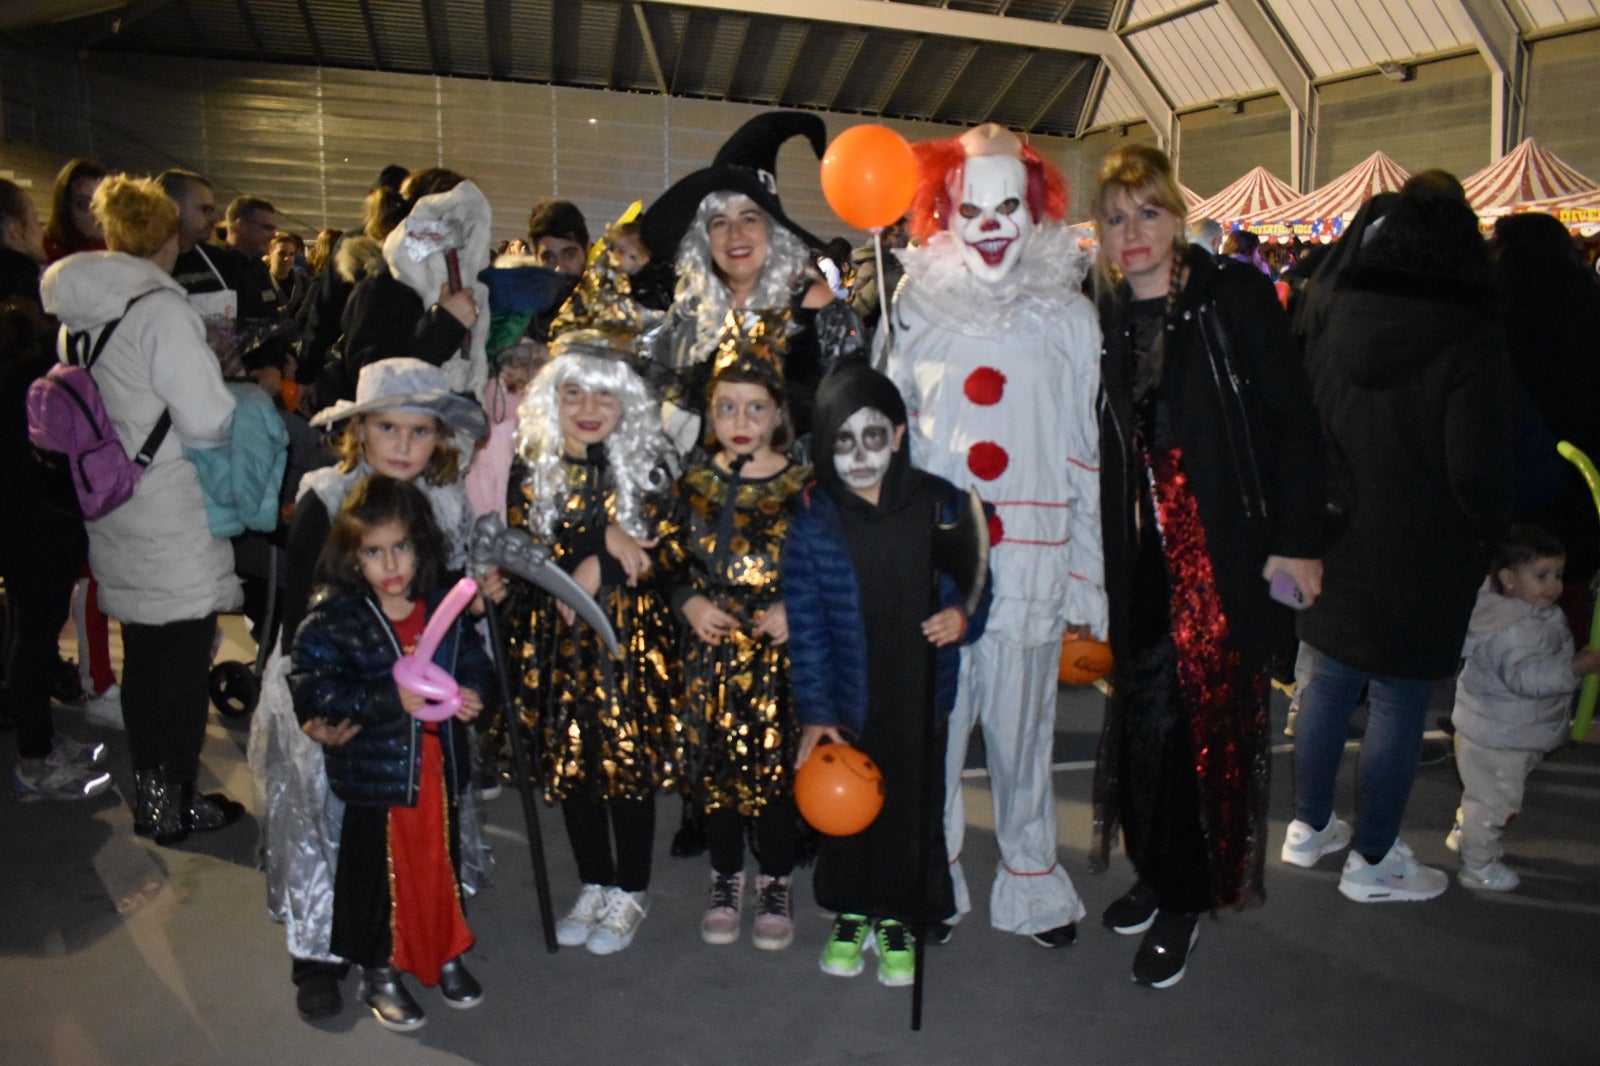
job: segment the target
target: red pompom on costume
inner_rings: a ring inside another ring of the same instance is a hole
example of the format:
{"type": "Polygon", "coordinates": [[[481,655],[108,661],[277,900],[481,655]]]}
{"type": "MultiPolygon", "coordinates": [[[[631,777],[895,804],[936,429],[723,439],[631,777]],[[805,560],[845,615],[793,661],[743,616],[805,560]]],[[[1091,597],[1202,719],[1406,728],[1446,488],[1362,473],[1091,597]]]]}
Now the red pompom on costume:
{"type": "Polygon", "coordinates": [[[988,366],[976,369],[969,374],[964,384],[964,394],[968,400],[977,405],[990,406],[999,402],[1003,395],[1006,382],[1005,374],[996,369],[988,366]]]}
{"type": "Polygon", "coordinates": [[[968,452],[967,465],[973,475],[984,481],[992,481],[1004,473],[1010,462],[1010,457],[1004,448],[994,442],[984,441],[973,444],[968,452]]]}

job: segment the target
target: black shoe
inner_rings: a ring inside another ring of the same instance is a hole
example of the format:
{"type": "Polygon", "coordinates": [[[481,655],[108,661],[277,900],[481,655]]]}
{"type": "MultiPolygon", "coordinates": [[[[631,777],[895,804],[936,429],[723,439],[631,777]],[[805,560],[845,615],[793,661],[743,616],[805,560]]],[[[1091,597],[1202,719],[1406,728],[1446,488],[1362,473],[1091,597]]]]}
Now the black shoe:
{"type": "Polygon", "coordinates": [[[1123,935],[1130,935],[1142,933],[1149,929],[1158,914],[1158,897],[1156,892],[1141,881],[1136,883],[1130,891],[1110,904],[1102,914],[1102,923],[1114,932],[1123,935]]]}
{"type": "Polygon", "coordinates": [[[302,1019],[311,1020],[337,1015],[342,1009],[342,997],[340,987],[341,968],[336,964],[324,963],[307,965],[295,976],[297,1010],[302,1019]]]}
{"type": "Polygon", "coordinates": [[[151,837],[158,844],[164,846],[174,845],[186,839],[189,833],[189,825],[185,817],[181,786],[169,782],[161,768],[135,770],[134,830],[137,835],[151,837]]]}
{"type": "Polygon", "coordinates": [[[1044,931],[1028,934],[1035,943],[1046,948],[1069,947],[1075,944],[1077,932],[1075,923],[1068,924],[1044,931]]]}
{"type": "Polygon", "coordinates": [[[186,828],[198,832],[217,830],[238,822],[244,816],[245,808],[222,793],[201,793],[196,791],[193,782],[183,785],[183,794],[187,802],[184,811],[186,828]]]}
{"type": "Polygon", "coordinates": [[[927,926],[924,936],[927,944],[934,945],[946,945],[952,940],[955,929],[954,925],[944,922],[936,922],[927,926]]]}
{"type": "Polygon", "coordinates": [[[483,992],[480,984],[467,969],[459,956],[441,966],[439,985],[442,995],[450,1007],[464,1009],[474,1007],[482,1001],[483,992]]]}
{"type": "Polygon", "coordinates": [[[405,1032],[420,1028],[425,1022],[425,1014],[404,984],[399,971],[392,967],[373,967],[364,969],[359,992],[360,1000],[370,1008],[379,1024],[392,1031],[405,1032]]]}
{"type": "Polygon", "coordinates": [[[673,837],[670,848],[670,853],[673,857],[684,858],[693,857],[704,853],[708,848],[703,819],[696,813],[692,813],[689,807],[685,805],[680,827],[673,837]]]}
{"type": "Polygon", "coordinates": [[[1168,988],[1179,982],[1184,974],[1188,957],[1198,936],[1198,914],[1157,913],[1155,920],[1142,940],[1134,961],[1132,975],[1134,981],[1150,988],[1168,988]]]}

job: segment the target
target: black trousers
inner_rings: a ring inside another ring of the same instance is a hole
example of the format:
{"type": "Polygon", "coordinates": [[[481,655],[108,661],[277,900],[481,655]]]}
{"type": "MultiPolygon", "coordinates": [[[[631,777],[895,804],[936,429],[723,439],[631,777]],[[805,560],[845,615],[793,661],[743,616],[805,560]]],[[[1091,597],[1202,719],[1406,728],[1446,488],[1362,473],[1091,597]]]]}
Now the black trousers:
{"type": "MultiPolygon", "coordinates": [[[[770,877],[786,877],[793,871],[798,835],[798,814],[792,799],[768,802],[754,819],[755,845],[761,874],[770,877]]],[[[734,810],[720,809],[704,816],[707,841],[713,867],[719,874],[730,875],[740,872],[744,865],[744,838],[747,821],[734,810]]]]}
{"type": "Polygon", "coordinates": [[[573,797],[562,801],[562,812],[582,883],[618,887],[630,892],[644,891],[649,887],[655,827],[655,800],[652,796],[641,800],[615,799],[604,802],[586,797],[573,797]]]}
{"type": "Polygon", "coordinates": [[[21,548],[8,548],[0,566],[4,578],[10,617],[9,646],[4,649],[5,674],[11,708],[18,732],[18,755],[27,759],[43,758],[52,751],[54,731],[50,702],[58,657],[58,640],[70,611],[72,590],[86,557],[87,545],[81,526],[61,530],[62,535],[21,548]]]}
{"type": "Polygon", "coordinates": [[[123,624],[124,658],[122,689],[122,705],[133,770],[164,769],[170,782],[193,782],[196,776],[209,708],[208,675],[217,620],[214,613],[198,619],[155,625],[123,624]]]}

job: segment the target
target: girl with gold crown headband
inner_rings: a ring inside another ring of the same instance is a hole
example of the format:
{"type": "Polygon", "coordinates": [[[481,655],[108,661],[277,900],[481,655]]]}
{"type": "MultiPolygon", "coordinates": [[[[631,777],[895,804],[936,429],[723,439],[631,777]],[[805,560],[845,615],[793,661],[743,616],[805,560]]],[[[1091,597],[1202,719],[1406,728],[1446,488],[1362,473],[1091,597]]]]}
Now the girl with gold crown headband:
{"type": "Polygon", "coordinates": [[[559,943],[606,955],[628,947],[646,913],[655,822],[655,794],[677,778],[678,633],[668,605],[669,580],[682,563],[671,445],[661,433],[657,403],[606,333],[579,329],[551,341],[552,358],[529,386],[522,406],[508,506],[508,524],[528,529],[607,612],[623,650],[621,659],[611,660],[598,636],[545,594],[518,589],[512,650],[525,666],[515,697],[521,720],[538,732],[538,773],[547,799],[559,800],[582,883],[578,901],[555,928],[559,943]]]}
{"type": "Polygon", "coordinates": [[[685,697],[683,710],[685,787],[693,810],[702,816],[713,868],[701,935],[707,944],[728,944],[739,940],[745,882],[743,841],[747,823],[753,825],[760,864],[752,942],[760,949],[779,950],[793,942],[790,875],[795,864],[798,825],[793,796],[793,766],[798,734],[789,693],[786,612],[782,601],[779,564],[796,498],[811,476],[810,467],[791,463],[783,451],[792,438],[783,378],[775,347],[786,316],[765,316],[746,329],[731,312],[715,352],[707,398],[706,457],[690,466],[681,481],[686,506],[686,569],[672,601],[690,628],[684,646],[685,697]]]}

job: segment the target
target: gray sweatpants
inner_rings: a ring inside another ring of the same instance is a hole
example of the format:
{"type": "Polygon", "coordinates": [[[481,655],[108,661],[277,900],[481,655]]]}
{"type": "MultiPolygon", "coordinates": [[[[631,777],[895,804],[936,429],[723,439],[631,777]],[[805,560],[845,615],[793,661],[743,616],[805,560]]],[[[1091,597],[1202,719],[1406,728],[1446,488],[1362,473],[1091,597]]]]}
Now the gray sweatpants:
{"type": "Polygon", "coordinates": [[[1542,752],[1485,747],[1476,744],[1458,732],[1455,737],[1455,752],[1458,770],[1464,785],[1461,803],[1455,816],[1460,827],[1459,852],[1463,864],[1479,867],[1500,859],[1505,854],[1499,839],[1505,827],[1521,808],[1526,780],[1544,756],[1542,752]]]}

